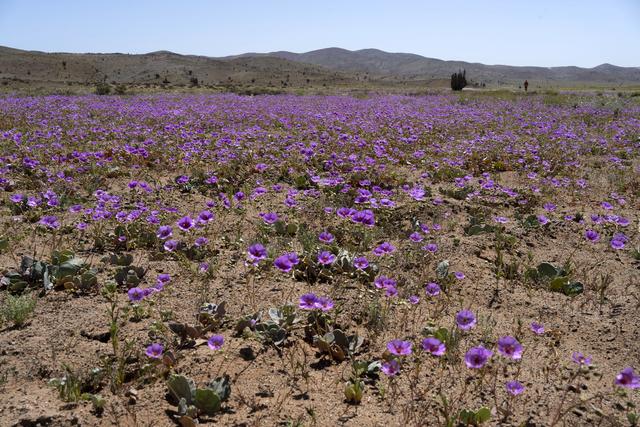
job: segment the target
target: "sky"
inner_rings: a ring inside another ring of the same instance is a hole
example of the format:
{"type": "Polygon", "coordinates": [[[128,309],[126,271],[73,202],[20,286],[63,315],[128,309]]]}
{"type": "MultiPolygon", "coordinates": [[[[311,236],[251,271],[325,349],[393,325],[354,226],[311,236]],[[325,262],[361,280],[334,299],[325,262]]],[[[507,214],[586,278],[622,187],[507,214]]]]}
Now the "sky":
{"type": "Polygon", "coordinates": [[[177,53],[216,56],[283,50],[302,52],[329,47],[340,47],[351,50],[373,48],[394,52],[408,52],[434,58],[494,64],[551,66],[573,65],[591,67],[604,63],[626,66],[640,66],[640,0],[457,0],[453,1],[409,0],[382,1],[338,0],[303,1],[285,0],[166,1],[162,0],[0,0],[0,45],[21,49],[55,52],[103,52],[144,53],[160,50],[169,50],[177,53]]]}

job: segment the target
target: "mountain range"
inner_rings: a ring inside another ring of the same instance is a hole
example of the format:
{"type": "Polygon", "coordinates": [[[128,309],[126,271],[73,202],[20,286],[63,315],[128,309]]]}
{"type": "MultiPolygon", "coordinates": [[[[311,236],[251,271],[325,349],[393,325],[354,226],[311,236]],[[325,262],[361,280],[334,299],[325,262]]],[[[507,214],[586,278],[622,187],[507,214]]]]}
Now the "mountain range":
{"type": "Polygon", "coordinates": [[[464,68],[469,81],[490,86],[517,85],[525,80],[545,86],[598,83],[610,85],[640,84],[640,67],[620,67],[606,63],[592,68],[582,68],[573,66],[553,67],[490,65],[460,61],[447,61],[406,53],[390,53],[375,49],[367,49],[352,51],[339,48],[330,48],[301,53],[282,51],[267,53],[248,53],[225,57],[212,57],[180,54],[164,51],[139,54],[103,53],[49,53],[0,47],[0,84],[4,86],[45,84],[54,85],[85,85],[100,82],[134,85],[191,85],[288,88],[330,86],[412,86],[427,85],[434,82],[446,87],[450,74],[464,68]]]}

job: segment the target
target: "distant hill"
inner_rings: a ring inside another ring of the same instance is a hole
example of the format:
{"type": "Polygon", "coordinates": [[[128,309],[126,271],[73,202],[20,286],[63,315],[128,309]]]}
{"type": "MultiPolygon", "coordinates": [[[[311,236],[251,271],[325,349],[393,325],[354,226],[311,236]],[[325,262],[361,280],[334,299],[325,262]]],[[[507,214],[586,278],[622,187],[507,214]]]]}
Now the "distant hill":
{"type": "Polygon", "coordinates": [[[489,65],[459,61],[447,61],[406,53],[390,53],[375,49],[366,49],[354,51],[338,48],[327,48],[303,53],[295,53],[282,51],[263,54],[249,53],[226,58],[267,57],[276,57],[302,63],[312,64],[343,72],[367,73],[376,78],[389,78],[398,77],[411,80],[419,80],[445,78],[458,69],[466,69],[468,76],[479,82],[494,83],[520,81],[527,79],[551,82],[588,82],[611,83],[640,83],[640,67],[620,67],[609,64],[603,64],[593,68],[583,68],[571,66],[561,67],[514,66],[502,65],[489,65]]]}
{"type": "Polygon", "coordinates": [[[605,63],[594,68],[564,67],[522,67],[502,65],[488,65],[458,61],[446,61],[405,53],[390,53],[375,49],[353,51],[337,48],[322,49],[304,53],[281,52],[263,53],[251,53],[221,58],[178,54],[166,51],[158,51],[145,54],[97,53],[49,53],[0,47],[0,82],[2,86],[46,84],[51,85],[92,85],[98,82],[117,84],[180,86],[194,85],[196,78],[199,85],[233,87],[298,88],[332,86],[383,86],[406,87],[447,86],[449,76],[459,69],[466,69],[468,78],[473,82],[491,85],[518,84],[527,79],[532,82],[558,85],[582,83],[619,84],[640,84],[640,67],[620,67],[605,63]]]}
{"type": "Polygon", "coordinates": [[[119,84],[156,84],[185,85],[191,84],[193,79],[198,79],[198,84],[213,85],[248,85],[281,87],[346,83],[351,81],[350,75],[315,65],[289,61],[278,57],[246,57],[231,59],[223,59],[190,55],[181,55],[166,51],[161,51],[144,54],[47,53],[0,47],[0,80],[11,81],[34,82],[94,84],[100,82],[119,84]]]}

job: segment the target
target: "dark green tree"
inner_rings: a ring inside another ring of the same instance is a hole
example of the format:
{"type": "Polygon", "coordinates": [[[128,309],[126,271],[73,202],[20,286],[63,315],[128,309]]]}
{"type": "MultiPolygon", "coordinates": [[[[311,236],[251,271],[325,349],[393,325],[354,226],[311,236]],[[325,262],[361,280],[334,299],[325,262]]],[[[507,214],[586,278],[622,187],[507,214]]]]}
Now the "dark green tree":
{"type": "Polygon", "coordinates": [[[455,91],[461,91],[466,85],[467,87],[466,74],[466,70],[462,70],[452,74],[451,77],[451,89],[455,91]]]}

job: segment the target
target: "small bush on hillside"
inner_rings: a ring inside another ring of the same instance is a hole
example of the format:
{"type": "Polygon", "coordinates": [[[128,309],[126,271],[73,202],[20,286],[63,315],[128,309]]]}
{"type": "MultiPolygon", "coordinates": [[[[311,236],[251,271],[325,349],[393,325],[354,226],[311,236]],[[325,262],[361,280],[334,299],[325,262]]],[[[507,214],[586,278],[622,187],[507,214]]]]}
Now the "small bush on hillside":
{"type": "Polygon", "coordinates": [[[95,94],[100,95],[106,95],[110,94],[111,90],[111,86],[109,84],[105,83],[98,83],[95,88],[95,94]]]}

